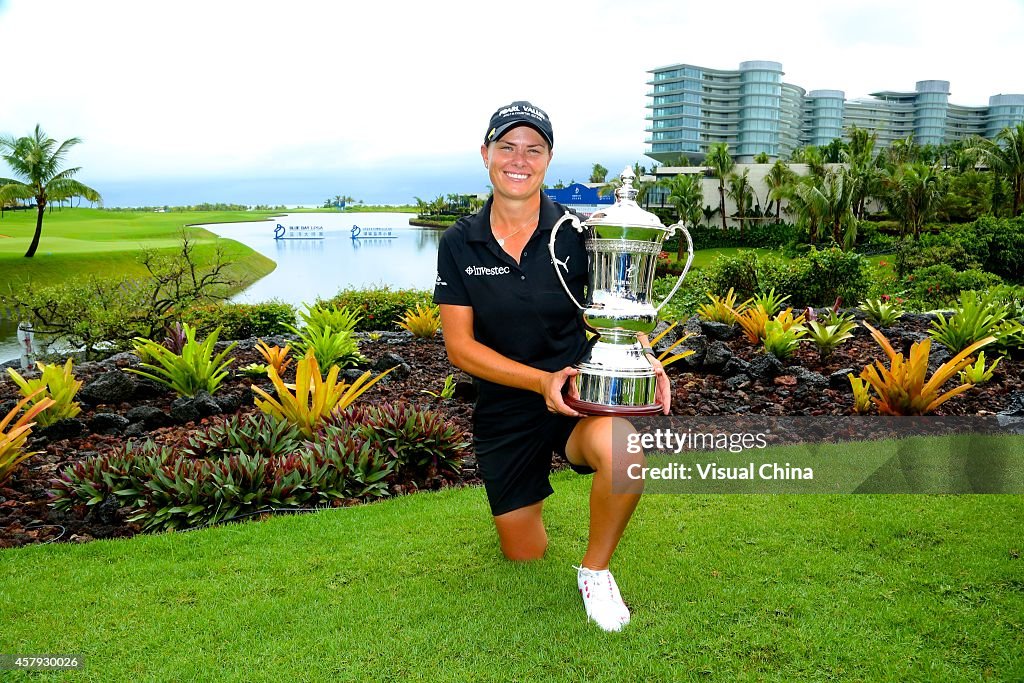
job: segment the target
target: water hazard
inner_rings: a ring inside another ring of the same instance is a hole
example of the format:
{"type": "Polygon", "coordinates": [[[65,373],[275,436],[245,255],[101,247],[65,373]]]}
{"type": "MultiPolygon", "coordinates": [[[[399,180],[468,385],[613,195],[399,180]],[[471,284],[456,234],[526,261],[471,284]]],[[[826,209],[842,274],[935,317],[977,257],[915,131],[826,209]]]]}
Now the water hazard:
{"type": "MultiPolygon", "coordinates": [[[[437,244],[442,231],[409,226],[410,213],[297,213],[257,222],[204,225],[211,232],[240,242],[275,261],[278,265],[274,271],[234,297],[234,301],[250,303],[275,299],[296,305],[332,296],[345,287],[364,288],[386,285],[396,288],[432,289],[436,273],[437,244]]],[[[0,320],[0,362],[16,358],[19,352],[16,336],[16,322],[0,320]]]]}

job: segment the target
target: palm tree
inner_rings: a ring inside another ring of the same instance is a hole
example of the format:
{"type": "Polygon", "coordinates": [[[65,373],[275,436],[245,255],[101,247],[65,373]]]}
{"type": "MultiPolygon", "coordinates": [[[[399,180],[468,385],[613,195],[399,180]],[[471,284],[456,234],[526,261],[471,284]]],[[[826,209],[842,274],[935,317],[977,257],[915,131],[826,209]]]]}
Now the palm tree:
{"type": "Polygon", "coordinates": [[[775,211],[776,223],[780,223],[781,204],[787,193],[787,188],[796,181],[797,175],[786,162],[778,158],[766,175],[764,181],[768,189],[768,213],[771,209],[771,202],[775,203],[775,211]]]}
{"type": "Polygon", "coordinates": [[[719,181],[720,208],[722,220],[722,229],[727,230],[725,203],[725,180],[736,164],[728,152],[728,144],[723,142],[712,145],[704,160],[704,165],[708,167],[719,181]]]}
{"type": "MultiPolygon", "coordinates": [[[[669,193],[667,201],[675,207],[680,223],[696,226],[699,222],[703,214],[702,210],[703,198],[702,180],[700,176],[679,174],[667,182],[669,193]]],[[[680,239],[677,254],[678,261],[683,259],[684,239],[680,239]]]]}
{"type": "Polygon", "coordinates": [[[858,223],[853,207],[853,186],[848,169],[840,168],[830,168],[826,173],[821,185],[822,194],[825,199],[827,212],[825,217],[825,221],[831,229],[833,240],[845,250],[851,250],[856,240],[858,223]]]}
{"type": "Polygon", "coordinates": [[[944,193],[943,177],[937,166],[929,165],[922,162],[913,162],[900,165],[884,179],[886,190],[883,200],[888,211],[901,222],[904,233],[911,232],[915,239],[920,237],[920,232],[923,225],[937,208],[944,193]]]}
{"type": "Polygon", "coordinates": [[[728,177],[729,189],[727,195],[734,201],[737,208],[737,213],[740,223],[740,234],[743,236],[747,209],[752,202],[754,193],[749,181],[749,169],[744,169],[742,174],[731,173],[728,177]]]}
{"type": "Polygon", "coordinates": [[[786,186],[785,197],[797,217],[796,223],[798,227],[807,229],[810,244],[816,244],[821,225],[826,221],[829,212],[828,205],[828,200],[819,185],[820,180],[814,176],[807,176],[800,179],[794,184],[786,186]]]}
{"type": "Polygon", "coordinates": [[[770,163],[770,158],[767,153],[763,151],[754,156],[754,164],[766,164],[770,163]]]}
{"type": "Polygon", "coordinates": [[[1024,207],[1024,121],[1012,127],[1005,128],[992,140],[981,139],[967,151],[976,153],[990,167],[996,175],[1009,181],[1012,191],[1012,216],[1017,216],[1024,207]]]}
{"type": "Polygon", "coordinates": [[[58,201],[80,195],[91,202],[101,202],[102,198],[97,191],[74,179],[80,168],[62,168],[67,154],[71,147],[82,142],[77,137],[66,140],[58,145],[56,141],[46,135],[38,123],[32,135],[19,138],[8,136],[0,137],[0,155],[20,179],[0,178],[0,205],[11,199],[35,199],[37,210],[36,228],[25,258],[34,257],[40,240],[45,209],[50,199],[58,201]]]}
{"type": "Polygon", "coordinates": [[[604,183],[606,180],[608,169],[599,163],[595,163],[592,168],[592,172],[589,181],[591,183],[604,183]]]}

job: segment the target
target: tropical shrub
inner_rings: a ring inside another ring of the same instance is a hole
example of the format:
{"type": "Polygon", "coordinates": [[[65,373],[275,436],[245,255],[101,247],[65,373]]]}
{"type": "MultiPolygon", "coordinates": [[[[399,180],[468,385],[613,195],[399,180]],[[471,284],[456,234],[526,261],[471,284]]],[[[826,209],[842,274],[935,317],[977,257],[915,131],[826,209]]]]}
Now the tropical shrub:
{"type": "Polygon", "coordinates": [[[837,248],[820,250],[812,248],[806,256],[794,260],[792,280],[788,287],[780,288],[791,293],[793,302],[802,305],[827,305],[839,298],[848,301],[855,301],[864,297],[870,285],[870,263],[865,257],[854,252],[847,252],[837,248]]]}
{"type": "Polygon", "coordinates": [[[931,308],[949,305],[957,300],[962,290],[985,290],[1002,282],[997,275],[975,269],[958,271],[947,264],[936,264],[913,271],[904,281],[905,292],[908,299],[913,303],[923,308],[931,308]]]}
{"type": "Polygon", "coordinates": [[[1013,218],[997,218],[990,216],[984,216],[975,221],[973,228],[975,239],[987,246],[986,258],[982,262],[982,268],[1012,282],[1024,283],[1024,215],[1013,218]]]}
{"type": "MultiPolygon", "coordinates": [[[[21,399],[0,421],[0,484],[5,483],[19,464],[36,453],[24,450],[25,443],[32,430],[36,418],[53,404],[53,400],[45,397],[35,403],[18,419],[14,419],[30,402],[35,400],[38,396],[34,393],[21,399]]],[[[42,389],[36,391],[41,393],[42,389]]]]}
{"type": "Polygon", "coordinates": [[[290,304],[274,301],[253,304],[239,303],[215,303],[191,308],[182,316],[185,321],[191,323],[199,333],[207,334],[217,327],[221,327],[221,337],[228,340],[247,339],[253,337],[278,335],[287,333],[296,320],[296,308],[290,304]]]}
{"type": "Polygon", "coordinates": [[[944,313],[937,313],[937,320],[933,321],[929,333],[933,339],[955,354],[976,342],[990,336],[996,338],[1007,316],[1006,307],[985,296],[980,296],[975,291],[967,291],[962,294],[960,305],[947,321],[944,313]]]}
{"type": "Polygon", "coordinates": [[[201,391],[214,394],[228,374],[227,368],[235,359],[227,357],[236,345],[234,341],[218,354],[214,356],[214,349],[220,330],[215,330],[202,342],[196,342],[196,329],[185,323],[186,342],[180,354],[176,354],[157,342],[139,337],[135,339],[136,350],[154,362],[141,362],[142,370],[128,367],[127,371],[137,374],[169,387],[181,396],[194,396],[201,391]]]}
{"type": "Polygon", "coordinates": [[[865,367],[860,374],[861,379],[869,384],[874,393],[871,399],[881,414],[901,416],[929,414],[946,401],[966,391],[973,385],[963,384],[944,393],[939,393],[943,385],[969,364],[971,353],[994,341],[994,337],[988,337],[972,344],[942,365],[927,379],[931,338],[912,344],[907,360],[902,353],[896,353],[884,335],[869,324],[865,324],[872,336],[885,352],[891,365],[887,369],[880,360],[865,367]]]}
{"type": "Polygon", "coordinates": [[[338,382],[339,366],[331,366],[326,378],[322,378],[319,365],[315,357],[310,353],[297,362],[294,394],[271,367],[267,373],[274,386],[277,398],[272,397],[264,390],[256,386],[251,387],[256,394],[255,403],[260,410],[273,416],[285,420],[299,429],[304,436],[311,438],[318,425],[331,413],[345,408],[381,379],[391,372],[392,368],[371,379],[368,370],[350,385],[343,381],[338,382]]]}
{"type": "Polygon", "coordinates": [[[392,289],[385,286],[371,289],[345,289],[322,304],[338,307],[345,307],[360,314],[360,318],[355,327],[355,331],[370,331],[388,329],[393,321],[403,316],[405,312],[419,304],[431,304],[431,295],[429,291],[410,289],[392,289]]]}
{"type": "Polygon", "coordinates": [[[84,382],[73,377],[72,358],[68,358],[64,366],[37,362],[37,367],[40,371],[40,377],[26,380],[13,368],[8,369],[9,375],[18,386],[22,396],[32,397],[32,403],[39,403],[46,399],[52,400],[51,408],[39,414],[36,423],[43,427],[51,425],[59,420],[74,417],[81,412],[80,404],[73,399],[84,382]]]}
{"type": "MultiPolygon", "coordinates": [[[[659,309],[658,314],[660,320],[683,320],[691,317],[705,300],[705,291],[722,291],[713,286],[706,272],[702,270],[690,270],[682,286],[678,289],[673,297],[659,309]]],[[[671,277],[657,278],[653,283],[652,298],[656,304],[660,304],[676,284],[678,277],[671,277]]]]}
{"type": "Polygon", "coordinates": [[[399,327],[409,332],[416,338],[433,338],[441,327],[441,322],[438,306],[432,305],[417,304],[414,310],[407,310],[402,318],[396,321],[399,327]]]}
{"type": "MultiPolygon", "coordinates": [[[[331,328],[336,331],[353,332],[361,317],[360,313],[344,306],[333,306],[318,304],[312,306],[306,305],[305,310],[301,310],[298,314],[303,327],[323,329],[331,328]]],[[[293,328],[292,331],[299,332],[293,328]]]]}

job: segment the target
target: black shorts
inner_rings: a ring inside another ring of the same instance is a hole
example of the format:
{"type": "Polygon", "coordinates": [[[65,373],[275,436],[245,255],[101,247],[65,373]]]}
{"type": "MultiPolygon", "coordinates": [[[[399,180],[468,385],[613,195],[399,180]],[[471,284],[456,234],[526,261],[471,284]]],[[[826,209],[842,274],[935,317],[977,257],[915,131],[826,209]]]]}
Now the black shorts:
{"type": "MultiPolygon", "coordinates": [[[[478,402],[473,419],[474,449],[492,513],[496,516],[539,502],[554,492],[549,481],[553,453],[557,452],[564,457],[566,443],[580,418],[553,414],[548,411],[542,397],[537,394],[523,392],[504,397],[478,402]]],[[[569,464],[571,468],[582,475],[595,472],[590,467],[569,464]]]]}

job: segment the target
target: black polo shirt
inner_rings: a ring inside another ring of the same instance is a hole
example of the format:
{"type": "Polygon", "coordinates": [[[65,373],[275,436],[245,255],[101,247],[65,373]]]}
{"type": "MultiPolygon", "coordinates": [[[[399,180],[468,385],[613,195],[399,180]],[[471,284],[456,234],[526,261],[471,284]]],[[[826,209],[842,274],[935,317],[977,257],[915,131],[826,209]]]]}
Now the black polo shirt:
{"type": "MultiPolygon", "coordinates": [[[[442,235],[439,246],[437,276],[433,298],[435,303],[473,307],[473,330],[475,339],[511,359],[545,371],[559,370],[579,360],[587,345],[582,313],[566,294],[555,273],[548,246],[552,227],[567,210],[542,193],[538,227],[524,248],[518,264],[498,244],[491,231],[490,218],[492,199],[476,214],[460,219],[442,235]]],[[[588,262],[584,246],[585,232],[579,234],[568,221],[559,226],[555,253],[567,285],[580,303],[584,304],[588,262]]],[[[506,393],[511,389],[478,379],[481,395],[506,393]]]]}

